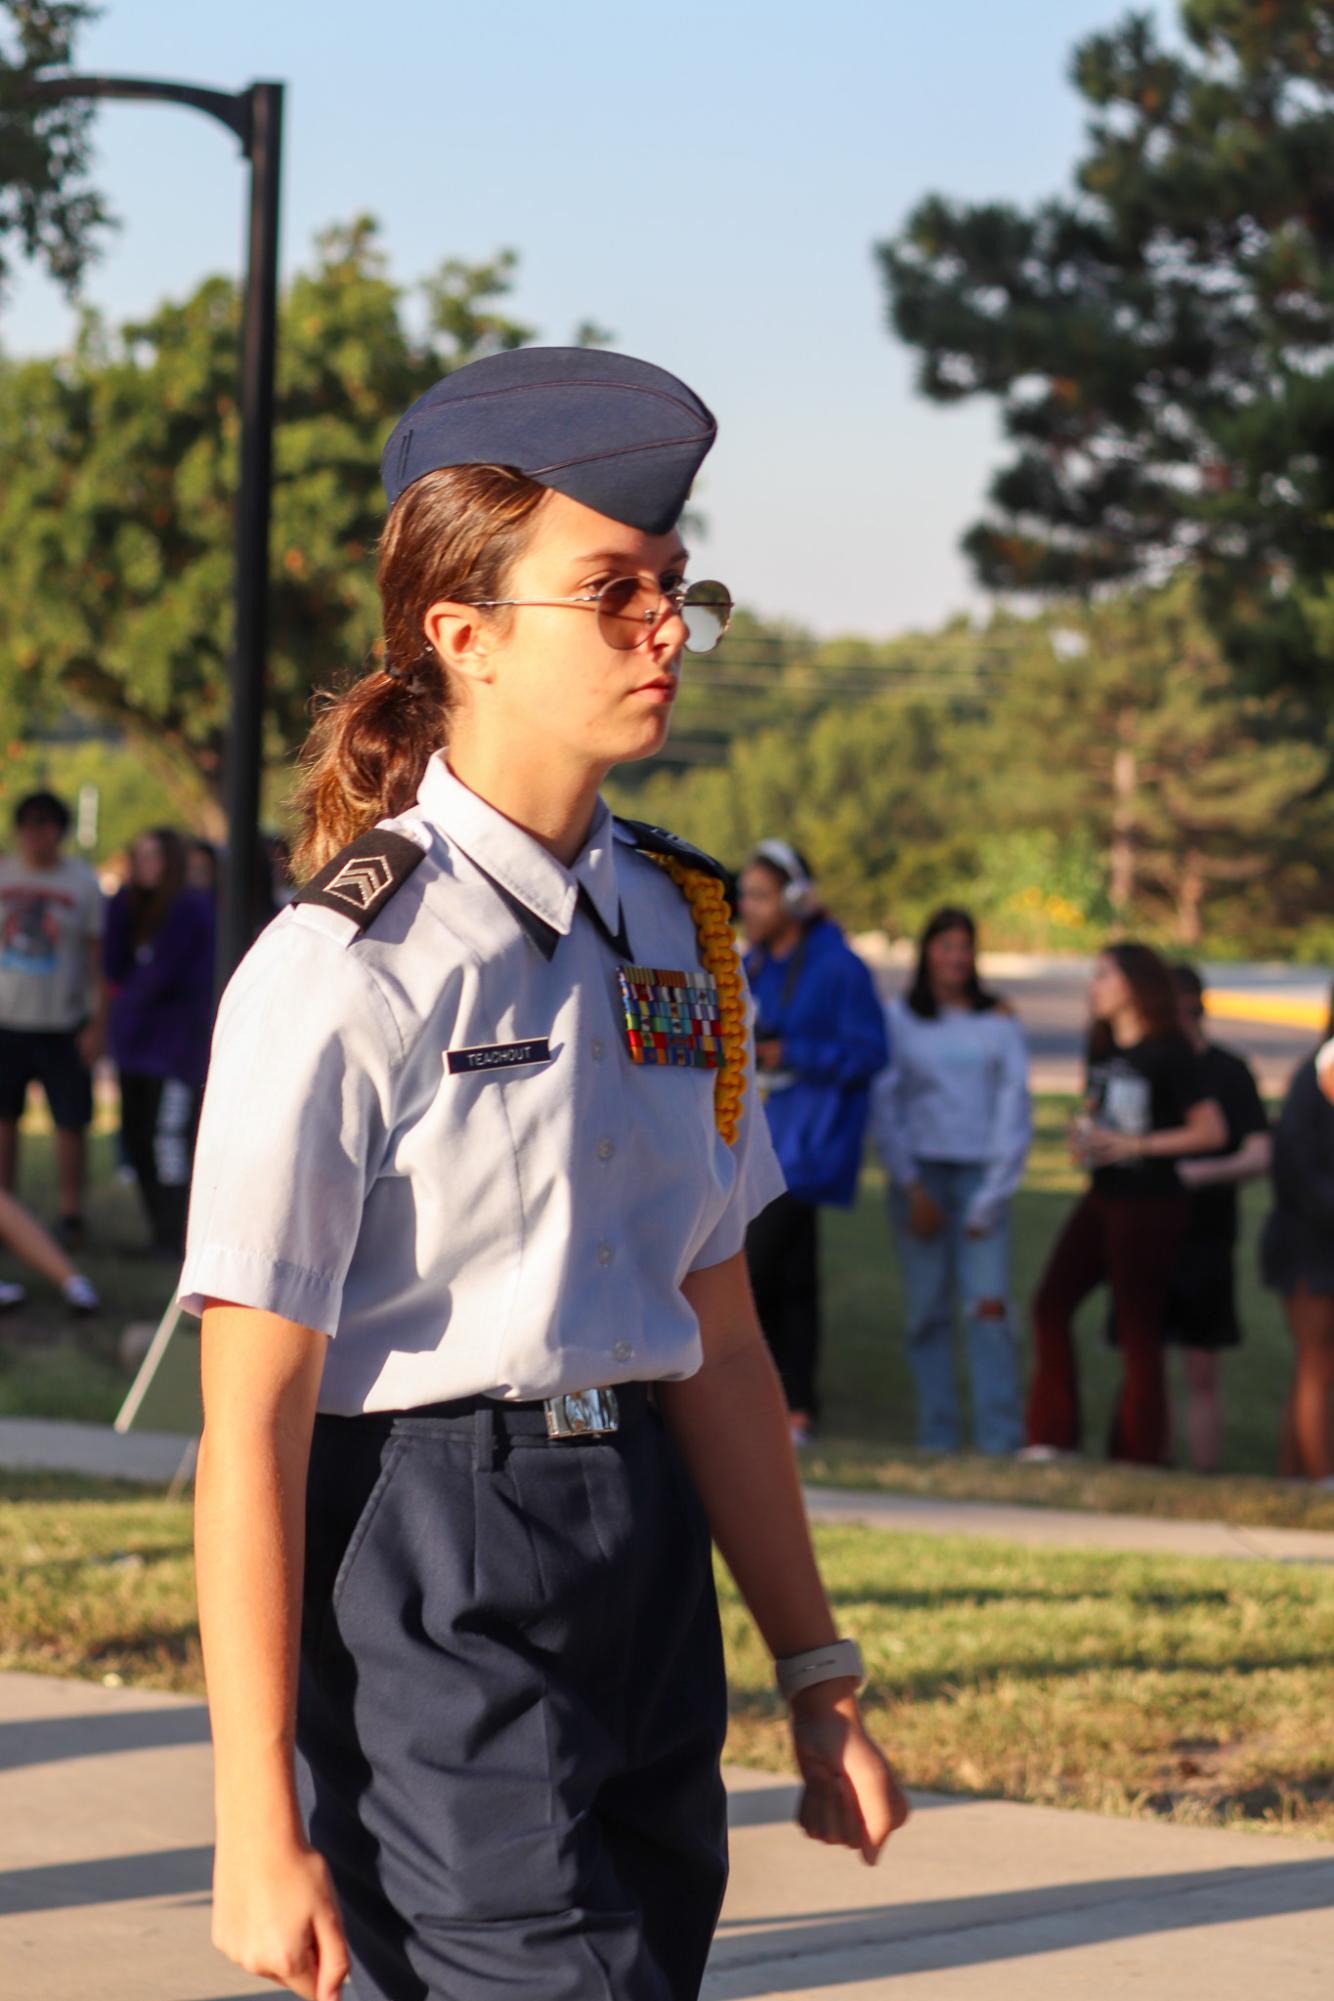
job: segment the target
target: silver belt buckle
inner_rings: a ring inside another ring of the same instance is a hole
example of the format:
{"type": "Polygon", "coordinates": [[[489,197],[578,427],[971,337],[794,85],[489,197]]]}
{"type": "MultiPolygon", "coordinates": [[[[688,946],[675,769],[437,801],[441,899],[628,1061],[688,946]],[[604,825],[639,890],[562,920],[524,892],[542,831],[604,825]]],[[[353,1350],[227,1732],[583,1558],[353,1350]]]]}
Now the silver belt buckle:
{"type": "Polygon", "coordinates": [[[565,1394],[543,1400],[548,1438],[566,1440],[601,1436],[616,1432],[619,1428],[618,1400],[614,1390],[607,1388],[565,1394]]]}

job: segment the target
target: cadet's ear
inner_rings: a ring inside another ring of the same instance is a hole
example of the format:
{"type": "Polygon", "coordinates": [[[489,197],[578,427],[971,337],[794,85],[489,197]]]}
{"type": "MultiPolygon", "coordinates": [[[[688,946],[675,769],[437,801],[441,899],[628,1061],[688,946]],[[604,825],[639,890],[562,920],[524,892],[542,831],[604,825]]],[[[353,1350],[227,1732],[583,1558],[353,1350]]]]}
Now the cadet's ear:
{"type": "Polygon", "coordinates": [[[490,680],[492,676],[489,664],[484,617],[477,607],[450,601],[439,601],[429,607],[423,619],[425,637],[447,671],[472,680],[490,680]]]}

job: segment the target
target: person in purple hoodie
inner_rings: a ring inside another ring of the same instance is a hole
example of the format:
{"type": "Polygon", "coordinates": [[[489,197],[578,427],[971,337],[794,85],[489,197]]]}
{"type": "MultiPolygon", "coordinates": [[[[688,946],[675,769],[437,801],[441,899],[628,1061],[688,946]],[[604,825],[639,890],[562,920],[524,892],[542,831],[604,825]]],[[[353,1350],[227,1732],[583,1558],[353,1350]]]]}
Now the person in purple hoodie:
{"type": "Polygon", "coordinates": [[[182,1255],[191,1166],[213,1014],[214,908],[210,895],[187,884],[187,848],[178,833],[158,827],[140,835],[133,845],[130,878],[109,906],[105,938],[105,974],[112,998],[108,1021],[109,1050],[119,1072],[123,1151],[139,1182],[155,1255],[177,1259],[182,1255]]]}

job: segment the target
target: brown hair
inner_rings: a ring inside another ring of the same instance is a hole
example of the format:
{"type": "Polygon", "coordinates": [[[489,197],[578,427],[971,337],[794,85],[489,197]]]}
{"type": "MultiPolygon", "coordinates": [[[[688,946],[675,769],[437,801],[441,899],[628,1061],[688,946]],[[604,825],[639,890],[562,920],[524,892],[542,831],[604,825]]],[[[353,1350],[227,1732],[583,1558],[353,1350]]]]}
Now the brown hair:
{"type": "Polygon", "coordinates": [[[157,826],[143,831],[135,840],[151,839],[158,844],[162,861],[161,880],[150,889],[136,881],[134,856],[132,848],[130,878],[127,890],[127,901],[131,916],[132,935],[136,946],[148,944],[157,936],[171,906],[186,887],[186,847],[183,839],[173,828],[157,826]]]}
{"type": "Polygon", "coordinates": [[[431,605],[442,600],[468,602],[503,596],[507,573],[527,541],[526,527],[548,490],[507,467],[474,465],[439,469],[422,476],[401,495],[388,516],[379,547],[378,584],[382,605],[383,663],[342,690],[318,696],[316,718],[300,756],[301,776],[294,799],[300,826],[292,857],[293,875],[302,881],[375,822],[402,812],[412,804],[429,758],[443,744],[451,701],[446,672],[424,636],[424,617],[431,605]]]}
{"type": "MultiPolygon", "coordinates": [[[[929,947],[937,937],[956,930],[965,933],[975,956],[977,940],[976,923],[970,912],[959,906],[942,906],[931,915],[921,935],[915,976],[906,996],[906,1003],[916,1015],[923,1019],[937,1019],[938,1007],[929,972],[929,947]]],[[[974,957],[974,963],[965,991],[968,1007],[975,1012],[995,1011],[1001,1004],[998,997],[982,987],[974,957]]]]}
{"type": "MultiPolygon", "coordinates": [[[[1180,1034],[1178,1014],[1172,975],[1167,964],[1154,949],[1138,941],[1120,941],[1103,946],[1102,955],[1114,964],[1130,988],[1134,1005],[1142,1019],[1145,1038],[1180,1034]]],[[[1114,1042],[1110,1022],[1096,1021],[1092,1028],[1089,1048],[1091,1057],[1096,1060],[1107,1054],[1114,1042]]]]}

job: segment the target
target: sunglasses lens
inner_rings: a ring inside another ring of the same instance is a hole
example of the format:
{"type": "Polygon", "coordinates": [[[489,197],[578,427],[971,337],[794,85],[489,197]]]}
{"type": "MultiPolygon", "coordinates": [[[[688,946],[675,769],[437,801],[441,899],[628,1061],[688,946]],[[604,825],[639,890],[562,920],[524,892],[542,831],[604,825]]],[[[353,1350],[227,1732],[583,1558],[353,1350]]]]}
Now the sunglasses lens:
{"type": "Polygon", "coordinates": [[[686,649],[695,654],[707,653],[714,649],[727,631],[732,609],[730,594],[723,584],[713,581],[702,581],[689,585],[682,608],[682,613],[687,629],[686,649]]]}
{"type": "Polygon", "coordinates": [[[627,577],[614,580],[603,588],[599,596],[598,621],[602,635],[607,644],[619,650],[631,650],[640,644],[651,630],[655,615],[661,603],[661,594],[636,577],[627,577]]]}

